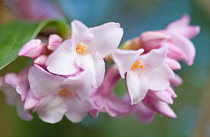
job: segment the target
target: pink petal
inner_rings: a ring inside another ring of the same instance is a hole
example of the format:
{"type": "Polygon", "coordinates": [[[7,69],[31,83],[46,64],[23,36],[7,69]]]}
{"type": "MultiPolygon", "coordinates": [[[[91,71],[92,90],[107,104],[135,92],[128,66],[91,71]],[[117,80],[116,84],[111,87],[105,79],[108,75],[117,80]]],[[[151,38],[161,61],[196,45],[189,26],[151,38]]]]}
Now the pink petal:
{"type": "Polygon", "coordinates": [[[162,47],[158,49],[154,49],[149,52],[150,53],[145,54],[140,57],[140,60],[143,60],[145,63],[146,67],[151,68],[149,69],[153,69],[161,65],[163,62],[166,56],[168,50],[168,46],[163,46],[165,47],[162,47]]]}
{"type": "Polygon", "coordinates": [[[169,80],[174,77],[174,74],[172,70],[164,63],[163,64],[156,68],[157,69],[152,69],[148,70],[146,75],[149,77],[149,89],[154,90],[163,90],[167,88],[170,84],[170,81],[169,80]]]}
{"type": "Polygon", "coordinates": [[[72,38],[71,38],[74,45],[75,46],[77,45],[75,44],[84,43],[88,43],[92,41],[93,39],[93,35],[89,32],[89,28],[88,28],[81,22],[77,20],[74,20],[74,22],[73,20],[71,24],[72,28],[72,38]]]}
{"type": "Polygon", "coordinates": [[[198,26],[191,26],[189,25],[190,21],[190,16],[188,15],[184,15],[182,18],[169,24],[166,29],[166,30],[170,32],[177,33],[179,35],[181,35],[187,38],[192,38],[196,36],[199,32],[200,31],[200,27],[198,26]]]}
{"type": "Polygon", "coordinates": [[[36,105],[35,110],[38,114],[41,119],[45,122],[50,123],[56,123],[60,121],[64,115],[67,110],[66,106],[64,104],[64,98],[61,97],[57,95],[49,95],[49,96],[44,98],[36,105]]]}
{"type": "Polygon", "coordinates": [[[177,70],[181,69],[181,66],[179,62],[173,59],[166,57],[164,61],[172,70],[177,70]]]}
{"type": "Polygon", "coordinates": [[[131,99],[131,103],[132,105],[135,104],[139,103],[146,95],[147,91],[148,93],[149,83],[150,85],[149,81],[148,76],[143,72],[139,74],[131,70],[127,72],[126,81],[127,86],[129,94],[131,99]]]}
{"type": "Polygon", "coordinates": [[[11,106],[15,106],[16,105],[18,100],[22,100],[20,98],[20,96],[12,86],[7,86],[9,87],[1,87],[0,89],[5,95],[6,99],[6,103],[11,106]]]}
{"type": "Polygon", "coordinates": [[[73,122],[76,123],[81,121],[87,113],[94,109],[96,109],[96,108],[92,101],[89,99],[85,101],[81,101],[74,96],[72,96],[70,97],[65,99],[65,102],[68,108],[68,110],[65,114],[68,119],[73,122]]]}
{"type": "Polygon", "coordinates": [[[42,55],[38,57],[34,60],[34,64],[38,65],[42,67],[45,67],[46,62],[47,58],[47,56],[46,55],[42,55]]]}
{"type": "Polygon", "coordinates": [[[165,91],[169,93],[171,96],[171,98],[176,98],[177,96],[172,87],[170,85],[165,91]]]}
{"type": "Polygon", "coordinates": [[[100,112],[108,113],[110,116],[115,117],[120,117],[125,115],[131,112],[133,108],[134,107],[129,104],[130,100],[126,100],[123,98],[119,98],[114,95],[115,94],[108,95],[110,96],[105,95],[105,97],[101,92],[100,94],[101,89],[98,89],[98,94],[96,94],[93,96],[91,98],[97,108],[97,109],[92,110],[89,114],[92,115],[90,116],[96,118],[100,112]]]}
{"type": "Polygon", "coordinates": [[[171,104],[173,104],[173,101],[171,97],[171,94],[165,90],[155,91],[149,90],[149,92],[147,94],[148,96],[153,97],[157,99],[165,102],[171,104]]]}
{"type": "Polygon", "coordinates": [[[68,77],[66,80],[65,79],[61,85],[62,88],[70,90],[70,91],[76,93],[74,94],[78,95],[79,99],[83,101],[89,98],[90,95],[92,90],[91,85],[93,84],[89,81],[91,81],[91,73],[87,71],[83,71],[82,73],[77,76],[68,77]]]}
{"type": "Polygon", "coordinates": [[[175,77],[171,79],[170,78],[171,86],[180,86],[181,85],[183,81],[181,77],[176,74],[175,73],[175,77]]]}
{"type": "Polygon", "coordinates": [[[121,98],[116,97],[113,90],[120,77],[120,76],[116,67],[114,66],[112,66],[107,72],[105,76],[104,80],[101,86],[95,91],[94,90],[94,94],[91,95],[91,99],[94,103],[96,105],[97,109],[92,110],[90,113],[91,116],[95,118],[96,117],[97,117],[99,112],[103,112],[107,113],[111,116],[113,117],[117,117],[128,114],[132,110],[132,106],[130,106],[130,99],[124,98],[125,97],[121,98]]]}
{"type": "Polygon", "coordinates": [[[186,54],[183,52],[183,50],[176,46],[173,42],[169,41],[167,42],[163,42],[162,45],[168,45],[169,47],[168,54],[167,52],[167,57],[177,60],[186,60],[187,58],[186,54]]]}
{"type": "Polygon", "coordinates": [[[20,56],[24,56],[32,58],[35,58],[39,56],[39,54],[40,56],[42,52],[42,48],[41,41],[38,39],[34,39],[30,41],[23,46],[18,55],[20,56]]]}
{"type": "Polygon", "coordinates": [[[63,42],[60,47],[51,54],[50,55],[47,60],[46,63],[47,69],[51,72],[55,74],[62,75],[68,75],[76,73],[79,69],[76,65],[75,61],[78,55],[76,52],[75,46],[73,46],[71,40],[67,40],[63,42]]]}
{"type": "Polygon", "coordinates": [[[40,67],[36,65],[34,65],[29,71],[29,81],[31,89],[33,93],[36,98],[41,99],[47,96],[52,94],[56,94],[60,92],[62,89],[63,88],[59,87],[62,82],[63,82],[64,78],[53,74],[49,73],[40,67]]]}
{"type": "Polygon", "coordinates": [[[125,73],[130,70],[130,69],[137,59],[139,58],[140,54],[144,52],[144,50],[143,49],[135,50],[121,50],[119,49],[115,51],[112,55],[114,61],[117,66],[118,66],[119,72],[122,78],[125,78],[125,73]]]}
{"type": "Polygon", "coordinates": [[[159,100],[154,99],[151,97],[146,97],[148,98],[143,101],[143,102],[149,107],[155,111],[161,114],[171,118],[176,118],[176,114],[174,112],[167,103],[164,102],[159,100]]]}
{"type": "Polygon", "coordinates": [[[140,36],[140,40],[143,47],[146,52],[149,52],[150,50],[160,48],[162,43],[163,42],[171,38],[170,34],[169,36],[165,31],[149,31],[142,33],[140,36]]]}
{"type": "Polygon", "coordinates": [[[103,25],[92,28],[89,29],[92,34],[93,34],[94,38],[92,42],[90,44],[91,49],[95,50],[93,51],[98,51],[102,56],[103,58],[108,55],[115,51],[119,45],[120,42],[123,35],[123,29],[121,28],[119,23],[110,22],[110,23],[103,24],[103,25]]]}
{"type": "Polygon", "coordinates": [[[141,102],[139,103],[135,106],[135,109],[136,113],[135,111],[138,120],[141,122],[145,123],[149,123],[153,120],[154,116],[154,111],[150,109],[145,105],[141,102]]]}
{"type": "Polygon", "coordinates": [[[89,71],[91,73],[92,77],[92,86],[95,88],[99,87],[101,84],[104,78],[105,70],[105,63],[103,59],[99,53],[97,52],[96,51],[93,55],[89,54],[84,55],[80,55],[77,59],[77,65],[81,68],[86,71],[89,71]]]}
{"type": "Polygon", "coordinates": [[[59,36],[55,34],[51,35],[49,37],[49,45],[47,46],[48,48],[49,49],[53,51],[57,49],[60,45],[62,41],[62,38],[59,36]]]}
{"type": "Polygon", "coordinates": [[[22,100],[25,100],[29,87],[28,78],[28,69],[27,69],[23,71],[19,74],[11,73],[7,73],[5,77],[5,81],[7,84],[11,84],[16,90],[18,94],[20,94],[22,100]]]}
{"type": "Polygon", "coordinates": [[[105,96],[109,96],[112,95],[113,90],[115,86],[120,78],[120,74],[119,74],[118,70],[115,65],[114,65],[110,67],[107,71],[104,78],[103,82],[99,88],[98,87],[96,91],[95,91],[97,95],[97,92],[105,97],[105,96]]]}
{"type": "Polygon", "coordinates": [[[143,33],[142,33],[140,37],[141,42],[144,43],[149,41],[158,40],[162,40],[167,39],[172,37],[166,33],[165,33],[162,31],[148,31],[143,33]]]}
{"type": "Polygon", "coordinates": [[[180,35],[174,35],[172,40],[175,44],[177,46],[184,52],[187,57],[188,58],[184,61],[189,65],[192,65],[195,57],[196,52],[195,54],[195,48],[192,42],[188,39],[180,35]]]}
{"type": "Polygon", "coordinates": [[[24,105],[24,109],[29,110],[29,109],[33,109],[37,104],[39,101],[39,99],[38,99],[34,96],[32,91],[30,90],[29,89],[24,105]]]}
{"type": "Polygon", "coordinates": [[[30,113],[30,112],[24,109],[24,105],[22,101],[20,99],[17,103],[16,101],[16,105],[17,109],[16,107],[18,115],[21,119],[28,121],[30,121],[34,118],[33,117],[30,113]]]}

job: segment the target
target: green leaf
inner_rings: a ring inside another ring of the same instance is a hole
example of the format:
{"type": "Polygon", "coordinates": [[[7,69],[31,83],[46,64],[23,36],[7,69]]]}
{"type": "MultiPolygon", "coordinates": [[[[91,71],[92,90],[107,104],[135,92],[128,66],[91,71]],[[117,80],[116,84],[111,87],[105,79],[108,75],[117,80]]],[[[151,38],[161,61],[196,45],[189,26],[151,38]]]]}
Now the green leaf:
{"type": "Polygon", "coordinates": [[[43,30],[47,30],[51,32],[55,32],[64,38],[64,39],[70,37],[70,30],[68,26],[64,22],[56,20],[47,20],[45,21],[44,21],[39,24],[32,23],[26,22],[15,22],[3,25],[0,26],[0,70],[9,64],[16,59],[17,59],[18,55],[18,53],[24,44],[25,44],[32,39],[33,39],[43,30]]]}

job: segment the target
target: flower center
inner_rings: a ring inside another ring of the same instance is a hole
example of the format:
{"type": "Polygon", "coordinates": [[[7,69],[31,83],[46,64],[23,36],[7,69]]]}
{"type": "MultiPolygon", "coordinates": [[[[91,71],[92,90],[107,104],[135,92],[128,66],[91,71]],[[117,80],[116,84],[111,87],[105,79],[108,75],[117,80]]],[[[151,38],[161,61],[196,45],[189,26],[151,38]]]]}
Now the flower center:
{"type": "Polygon", "coordinates": [[[87,51],[83,50],[88,46],[84,45],[86,44],[80,43],[78,45],[77,43],[76,51],[77,53],[83,55],[87,53],[87,51]]]}
{"type": "Polygon", "coordinates": [[[143,64],[142,66],[140,61],[136,61],[131,68],[132,69],[140,68],[144,68],[144,66],[143,64]]]}
{"type": "Polygon", "coordinates": [[[72,95],[71,91],[67,90],[68,89],[64,89],[59,92],[61,95],[66,95],[64,96],[68,95],[66,96],[72,96],[72,95]]]}

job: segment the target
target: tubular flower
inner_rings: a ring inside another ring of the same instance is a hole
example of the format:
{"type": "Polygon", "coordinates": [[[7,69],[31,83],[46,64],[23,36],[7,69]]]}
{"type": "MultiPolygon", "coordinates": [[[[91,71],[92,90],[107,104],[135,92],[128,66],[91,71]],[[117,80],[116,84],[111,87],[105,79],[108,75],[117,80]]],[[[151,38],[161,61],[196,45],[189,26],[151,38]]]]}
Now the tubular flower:
{"type": "Polygon", "coordinates": [[[129,104],[129,100],[124,98],[120,98],[115,95],[113,90],[120,77],[119,73],[116,67],[114,66],[112,66],[108,71],[105,76],[104,80],[102,84],[99,88],[95,90],[91,96],[91,100],[93,101],[97,108],[93,110],[89,113],[93,118],[97,117],[99,112],[103,112],[107,113],[111,116],[113,117],[117,117],[125,115],[129,113],[132,109],[132,108],[129,104]]]}
{"type": "Polygon", "coordinates": [[[188,65],[192,65],[195,57],[195,49],[193,43],[189,40],[194,37],[198,34],[200,30],[199,26],[189,26],[190,18],[187,14],[180,19],[176,21],[169,24],[165,30],[151,31],[144,32],[140,37],[140,42],[142,46],[145,50],[147,52],[155,48],[159,48],[165,45],[169,45],[169,50],[167,56],[168,57],[174,60],[173,63],[177,60],[184,60],[188,65]]]}
{"type": "Polygon", "coordinates": [[[92,28],[88,28],[80,22],[76,20],[71,23],[72,29],[72,38],[63,42],[60,47],[51,54],[48,58],[46,62],[47,69],[52,73],[60,75],[72,75],[77,72],[81,69],[86,70],[90,72],[92,76],[92,86],[96,88],[100,86],[103,80],[104,75],[105,71],[105,64],[103,58],[111,53],[116,50],[116,49],[119,44],[123,34],[123,31],[118,23],[112,23],[114,22],[107,23],[97,27],[92,28]]]}
{"type": "Polygon", "coordinates": [[[71,121],[74,122],[78,122],[82,120],[86,113],[90,111],[95,108],[95,107],[92,101],[88,98],[90,93],[91,90],[92,92],[91,86],[89,83],[90,78],[91,78],[88,72],[81,72],[81,74],[76,76],[72,77],[65,78],[57,75],[54,75],[46,71],[40,67],[36,65],[29,70],[29,83],[32,91],[35,97],[40,100],[36,105],[34,110],[38,112],[39,117],[44,121],[50,123],[55,123],[60,121],[64,115],[71,121]]]}
{"type": "Polygon", "coordinates": [[[174,92],[173,87],[182,84],[182,79],[171,70],[181,69],[181,64],[177,61],[181,60],[185,61],[188,65],[192,65],[195,57],[195,49],[193,43],[189,40],[199,33],[199,26],[189,26],[190,18],[186,14],[180,19],[168,25],[165,30],[151,31],[144,32],[142,35],[131,40],[126,41],[121,47],[121,49],[117,49],[123,34],[123,30],[118,23],[110,22],[97,27],[89,28],[79,21],[75,20],[71,24],[72,29],[71,38],[64,40],[56,34],[50,35],[48,43],[44,43],[39,39],[34,39],[26,43],[20,51],[18,56],[25,56],[33,59],[35,63],[18,74],[12,73],[7,73],[4,77],[0,77],[0,88],[6,96],[7,102],[11,105],[16,105],[18,114],[22,119],[31,120],[32,116],[29,111],[37,112],[41,120],[50,123],[58,123],[65,115],[71,122],[80,122],[84,117],[87,114],[95,118],[101,113],[106,113],[113,117],[119,117],[134,114],[140,122],[148,123],[152,121],[156,113],[172,118],[176,118],[175,112],[170,108],[170,104],[173,104],[173,99],[177,97],[176,93],[174,92]],[[125,80],[128,91],[121,97],[116,95],[114,89],[121,76],[125,80]],[[112,58],[115,64],[109,67],[105,74],[105,61],[112,61],[112,58]]]}
{"type": "Polygon", "coordinates": [[[131,104],[136,104],[140,102],[146,95],[149,89],[154,90],[163,90],[167,88],[170,84],[170,79],[174,77],[174,73],[173,72],[164,62],[165,56],[166,56],[168,47],[167,48],[166,46],[159,49],[155,49],[150,51],[149,53],[143,55],[139,55],[144,51],[141,49],[137,51],[119,50],[117,50],[113,55],[113,59],[118,67],[120,73],[122,78],[124,78],[126,72],[126,82],[128,89],[129,94],[131,98],[131,104]]]}
{"type": "Polygon", "coordinates": [[[133,109],[134,113],[139,121],[145,123],[149,123],[153,120],[154,116],[155,112],[156,113],[172,118],[176,118],[176,114],[174,112],[170,107],[168,104],[173,104],[173,98],[176,98],[177,96],[174,92],[172,88],[170,86],[164,90],[157,91],[149,90],[146,95],[144,99],[142,101],[135,105],[133,109]]]}

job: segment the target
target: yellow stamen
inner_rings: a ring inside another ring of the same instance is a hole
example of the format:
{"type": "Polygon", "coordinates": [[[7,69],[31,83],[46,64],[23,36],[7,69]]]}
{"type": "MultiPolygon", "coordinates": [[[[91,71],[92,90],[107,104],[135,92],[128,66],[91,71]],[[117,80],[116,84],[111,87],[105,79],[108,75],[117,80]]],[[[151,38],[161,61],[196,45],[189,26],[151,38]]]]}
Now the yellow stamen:
{"type": "Polygon", "coordinates": [[[72,96],[72,95],[71,91],[67,90],[68,89],[64,89],[60,91],[61,96],[62,95],[65,95],[72,96]]]}
{"type": "Polygon", "coordinates": [[[132,69],[134,69],[138,67],[141,62],[140,61],[136,61],[131,68],[132,69]]]}
{"type": "Polygon", "coordinates": [[[144,65],[141,65],[138,67],[143,68],[144,68],[144,65]]]}
{"type": "Polygon", "coordinates": [[[136,61],[131,68],[132,69],[140,68],[144,68],[144,65],[139,65],[142,63],[140,61],[136,61]]]}
{"type": "Polygon", "coordinates": [[[63,91],[62,89],[61,94],[64,95],[65,93],[64,89],[63,91]]]}
{"type": "Polygon", "coordinates": [[[87,47],[83,45],[85,44],[79,43],[78,45],[77,43],[76,51],[78,54],[82,54],[83,55],[87,53],[87,52],[83,50],[87,47]]]}
{"type": "Polygon", "coordinates": [[[77,52],[81,53],[82,50],[80,49],[76,49],[77,52]]]}

